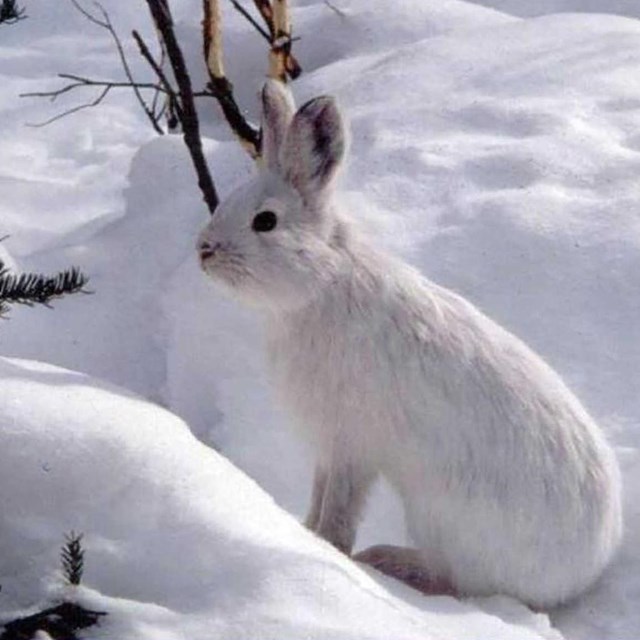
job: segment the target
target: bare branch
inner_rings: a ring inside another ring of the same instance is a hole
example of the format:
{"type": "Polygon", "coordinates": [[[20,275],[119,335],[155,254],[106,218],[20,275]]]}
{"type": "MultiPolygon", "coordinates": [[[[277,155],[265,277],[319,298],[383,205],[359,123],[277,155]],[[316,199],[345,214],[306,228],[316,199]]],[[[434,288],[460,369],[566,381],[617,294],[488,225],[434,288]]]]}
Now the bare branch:
{"type": "Polygon", "coordinates": [[[221,24],[222,20],[219,3],[219,0],[203,0],[203,41],[205,61],[209,72],[209,75],[218,80],[226,77],[224,69],[222,53],[222,39],[221,24]]]}
{"type": "MultiPolygon", "coordinates": [[[[176,100],[177,94],[162,68],[161,64],[156,61],[140,34],[135,29],[132,34],[132,35],[138,46],[141,54],[151,67],[159,79],[161,90],[169,96],[176,100]]],[[[181,111],[179,111],[178,116],[181,117],[181,111]]]]}
{"type": "Polygon", "coordinates": [[[226,120],[232,130],[237,137],[240,143],[254,160],[260,158],[260,135],[259,130],[253,127],[246,119],[242,113],[233,95],[233,86],[227,78],[216,79],[211,77],[208,87],[211,94],[218,102],[222,110],[226,120]]]}
{"type": "Polygon", "coordinates": [[[293,40],[291,36],[291,25],[289,11],[288,0],[272,0],[273,6],[274,26],[275,38],[272,44],[272,76],[286,82],[287,75],[292,79],[296,78],[301,74],[302,70],[299,64],[291,52],[293,40]]]}
{"type": "Polygon", "coordinates": [[[88,103],[82,104],[62,112],[42,122],[36,123],[27,123],[27,126],[37,128],[43,127],[80,111],[97,106],[105,99],[112,88],[111,86],[105,86],[102,92],[92,101],[88,103]]]}
{"type": "Polygon", "coordinates": [[[213,214],[219,202],[218,196],[204,156],[200,134],[198,116],[195,106],[191,80],[186,65],[182,51],[176,39],[173,22],[169,7],[165,0],[146,0],[149,9],[155,25],[165,44],[167,55],[173,70],[174,76],[179,88],[178,98],[182,114],[180,118],[183,130],[184,141],[188,148],[198,179],[199,186],[209,210],[213,214]]]}
{"type": "Polygon", "coordinates": [[[87,87],[97,87],[102,89],[95,99],[67,110],[41,123],[33,123],[29,126],[44,126],[79,111],[99,105],[114,88],[126,88],[133,91],[136,98],[155,131],[160,134],[164,133],[157,122],[161,116],[156,114],[155,109],[148,106],[142,95],[142,90],[153,89],[155,95],[160,88],[154,83],[140,83],[135,81],[126,57],[122,43],[104,7],[98,2],[94,3],[101,16],[99,17],[89,11],[77,0],[70,0],[74,7],[90,22],[103,29],[108,31],[115,45],[127,79],[126,81],[103,80],[91,79],[71,74],[58,74],[60,78],[73,81],[59,89],[43,92],[34,92],[22,94],[22,97],[47,97],[54,101],[62,95],[78,88],[87,87]]]}
{"type": "Polygon", "coordinates": [[[271,36],[251,15],[237,0],[229,0],[233,6],[246,20],[250,22],[254,27],[267,42],[271,43],[271,36]]]}
{"type": "Polygon", "coordinates": [[[139,90],[146,89],[151,89],[161,91],[165,90],[154,83],[134,83],[127,81],[96,80],[70,74],[58,74],[58,78],[72,80],[73,82],[59,89],[49,91],[37,92],[31,92],[20,94],[20,97],[49,97],[54,101],[61,95],[79,87],[109,87],[110,89],[117,88],[135,88],[139,90]]]}
{"type": "MultiPolygon", "coordinates": [[[[94,101],[78,106],[57,115],[43,123],[30,124],[30,126],[43,126],[80,110],[100,104],[112,89],[125,89],[150,90],[154,91],[154,95],[162,94],[168,97],[175,95],[172,89],[168,92],[163,85],[152,83],[133,83],[126,81],[97,80],[70,74],[58,74],[59,78],[73,81],[58,89],[47,91],[22,93],[19,97],[31,97],[48,98],[53,102],[60,96],[73,90],[84,87],[97,87],[103,90],[94,101]]],[[[214,95],[208,90],[193,93],[195,98],[204,97],[210,98],[214,95]]],[[[156,117],[160,118],[165,107],[162,107],[156,117]]]]}
{"type": "MultiPolygon", "coordinates": [[[[163,87],[153,83],[133,83],[125,81],[96,80],[70,74],[58,74],[59,78],[73,81],[60,88],[49,91],[22,93],[19,97],[30,97],[49,98],[52,102],[62,95],[79,88],[88,87],[96,87],[102,90],[95,99],[64,111],[49,119],[40,123],[28,123],[33,127],[41,127],[88,108],[98,106],[107,96],[111,90],[124,88],[129,90],[134,89],[138,91],[145,90],[152,90],[156,92],[166,93],[163,87]]],[[[210,97],[209,91],[200,93],[200,95],[210,97]]]]}
{"type": "MultiPolygon", "coordinates": [[[[158,119],[166,117],[168,132],[174,132],[179,122],[179,117],[176,110],[177,101],[175,96],[167,95],[163,104],[158,113],[158,119]]],[[[156,36],[160,50],[160,55],[157,66],[164,71],[166,59],[166,48],[160,32],[155,27],[156,36]]],[[[155,109],[156,111],[159,94],[154,95],[153,108],[155,113],[155,109]]]]}
{"type": "Polygon", "coordinates": [[[103,6],[98,2],[94,0],[94,4],[97,9],[102,14],[102,21],[85,9],[77,0],[70,0],[76,9],[82,13],[89,21],[108,31],[116,47],[121,64],[128,80],[137,100],[155,131],[161,135],[164,133],[160,127],[155,113],[146,103],[135,81],[130,67],[127,60],[122,43],[110,19],[109,15],[103,6]]]}
{"type": "Polygon", "coordinates": [[[346,13],[342,10],[336,6],[329,0],[324,0],[324,4],[338,15],[343,18],[347,18],[347,13],[346,13]]]}
{"type": "Polygon", "coordinates": [[[286,82],[287,78],[295,79],[301,74],[302,68],[291,51],[294,40],[291,36],[291,28],[288,7],[288,0],[254,0],[255,5],[263,19],[269,31],[271,47],[269,58],[269,76],[286,82]]]}
{"type": "MultiPolygon", "coordinates": [[[[74,6],[86,19],[100,27],[106,29],[110,28],[109,27],[108,21],[102,21],[97,18],[87,10],[76,0],[70,0],[74,6]]],[[[104,14],[104,9],[96,2],[95,4],[101,8],[104,14]]]]}
{"type": "Polygon", "coordinates": [[[219,104],[227,122],[243,147],[255,161],[260,157],[260,135],[258,130],[250,125],[242,113],[234,97],[232,83],[225,77],[222,53],[221,18],[219,0],[203,0],[203,8],[204,14],[203,27],[204,55],[209,75],[208,88],[219,104]]]}
{"type": "Polygon", "coordinates": [[[273,20],[273,28],[274,38],[272,42],[272,48],[270,52],[270,67],[269,76],[283,82],[287,79],[285,59],[290,48],[290,25],[287,0],[272,0],[273,20]]]}
{"type": "Polygon", "coordinates": [[[261,15],[269,31],[270,37],[271,43],[275,37],[275,33],[273,17],[273,12],[270,0],[254,0],[254,4],[261,15]]]}

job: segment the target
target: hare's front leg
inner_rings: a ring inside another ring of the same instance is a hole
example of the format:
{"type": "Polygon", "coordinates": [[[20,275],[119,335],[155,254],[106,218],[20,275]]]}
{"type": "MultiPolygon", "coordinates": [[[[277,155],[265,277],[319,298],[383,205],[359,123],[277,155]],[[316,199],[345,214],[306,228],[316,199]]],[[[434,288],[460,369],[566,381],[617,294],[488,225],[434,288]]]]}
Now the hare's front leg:
{"type": "Polygon", "coordinates": [[[319,522],[328,475],[326,470],[320,465],[316,465],[314,476],[311,499],[311,503],[308,514],[305,520],[305,526],[312,531],[316,531],[319,522]]]}
{"type": "Polygon", "coordinates": [[[346,554],[350,554],[355,541],[357,528],[365,503],[367,494],[376,474],[353,463],[333,461],[327,471],[317,470],[314,485],[312,505],[307,522],[315,522],[314,531],[346,554]]]}

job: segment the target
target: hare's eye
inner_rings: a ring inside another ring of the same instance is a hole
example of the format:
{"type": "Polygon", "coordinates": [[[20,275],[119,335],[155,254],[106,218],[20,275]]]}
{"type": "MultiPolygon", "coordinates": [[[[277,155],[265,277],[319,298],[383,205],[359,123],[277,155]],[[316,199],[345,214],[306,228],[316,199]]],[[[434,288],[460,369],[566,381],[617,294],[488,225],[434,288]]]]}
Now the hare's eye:
{"type": "Polygon", "coordinates": [[[277,224],[277,217],[274,212],[268,210],[257,213],[252,222],[252,229],[256,232],[268,232],[274,229],[277,224]]]}

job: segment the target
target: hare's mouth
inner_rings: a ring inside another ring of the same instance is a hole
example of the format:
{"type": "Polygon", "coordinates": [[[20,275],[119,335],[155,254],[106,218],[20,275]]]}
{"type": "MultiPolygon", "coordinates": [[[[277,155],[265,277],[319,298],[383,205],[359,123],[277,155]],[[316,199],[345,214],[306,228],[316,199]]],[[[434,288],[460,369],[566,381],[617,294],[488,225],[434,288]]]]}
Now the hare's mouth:
{"type": "Polygon", "coordinates": [[[216,251],[215,254],[204,251],[200,255],[200,263],[201,267],[206,274],[213,279],[229,286],[236,287],[240,285],[250,276],[250,272],[246,267],[242,256],[238,254],[216,251]]]}

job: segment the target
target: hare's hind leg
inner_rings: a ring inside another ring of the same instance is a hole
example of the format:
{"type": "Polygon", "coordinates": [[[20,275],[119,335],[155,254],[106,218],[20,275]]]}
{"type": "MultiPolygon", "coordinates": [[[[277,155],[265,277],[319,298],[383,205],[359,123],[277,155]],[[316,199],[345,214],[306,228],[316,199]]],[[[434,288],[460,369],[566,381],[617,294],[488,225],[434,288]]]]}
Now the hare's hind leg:
{"type": "Polygon", "coordinates": [[[443,595],[458,596],[459,594],[453,585],[447,580],[431,573],[419,551],[414,549],[390,545],[376,545],[354,555],[353,560],[369,565],[384,574],[397,579],[411,587],[427,595],[443,595]]]}

